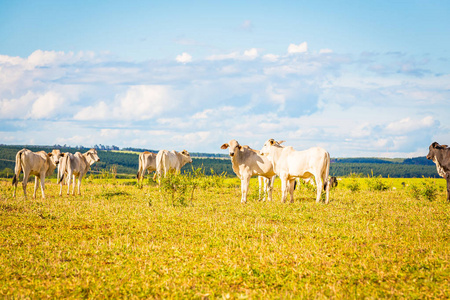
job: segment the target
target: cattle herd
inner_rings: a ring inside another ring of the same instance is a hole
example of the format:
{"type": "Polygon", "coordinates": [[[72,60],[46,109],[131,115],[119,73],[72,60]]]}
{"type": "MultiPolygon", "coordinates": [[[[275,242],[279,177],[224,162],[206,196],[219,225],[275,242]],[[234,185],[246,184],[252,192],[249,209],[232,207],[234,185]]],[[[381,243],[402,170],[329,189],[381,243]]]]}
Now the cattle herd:
{"type": "MultiPolygon", "coordinates": [[[[288,192],[293,203],[293,192],[298,178],[314,182],[317,188],[316,202],[320,202],[322,193],[326,192],[325,203],[329,202],[330,189],[337,184],[336,177],[329,177],[330,161],[330,154],[322,148],[316,147],[301,151],[297,151],[292,147],[282,145],[284,141],[267,140],[260,151],[252,149],[248,146],[242,146],[234,139],[222,145],[220,149],[229,149],[233,171],[241,181],[241,202],[246,203],[251,177],[258,176],[260,185],[260,198],[262,185],[264,185],[264,200],[266,193],[268,200],[272,200],[273,183],[276,175],[281,179],[282,202],[286,202],[288,192]]],[[[82,195],[80,189],[82,179],[92,165],[100,160],[95,149],[91,149],[84,153],[62,153],[56,149],[49,153],[44,151],[34,152],[23,148],[16,155],[15,173],[12,182],[13,188],[13,197],[15,197],[20,173],[24,174],[22,183],[25,199],[26,195],[26,186],[30,175],[35,175],[35,182],[33,198],[36,198],[36,192],[39,182],[44,199],[45,177],[51,175],[57,167],[57,184],[60,184],[60,197],[62,193],[63,183],[67,184],[67,195],[70,191],[70,185],[72,181],[72,194],[75,195],[75,179],[78,178],[78,194],[82,195]]],[[[189,152],[185,150],[181,152],[162,150],[157,153],[144,152],[139,155],[139,168],[137,174],[138,183],[142,182],[146,171],[149,173],[155,171],[154,179],[164,177],[170,172],[178,174],[183,166],[192,162],[189,152]]],[[[450,148],[446,145],[441,145],[434,141],[429,147],[427,158],[435,163],[439,175],[447,180],[447,201],[450,201],[450,148]]]]}

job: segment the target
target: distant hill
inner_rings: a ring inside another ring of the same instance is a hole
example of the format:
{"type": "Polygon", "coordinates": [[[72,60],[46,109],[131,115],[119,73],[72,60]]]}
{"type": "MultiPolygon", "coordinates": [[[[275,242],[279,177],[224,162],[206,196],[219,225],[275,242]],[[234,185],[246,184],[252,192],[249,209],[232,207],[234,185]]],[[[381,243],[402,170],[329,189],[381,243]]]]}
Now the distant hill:
{"type": "MultiPolygon", "coordinates": [[[[413,177],[439,177],[436,170],[434,163],[424,157],[417,157],[405,159],[399,158],[395,159],[381,158],[332,158],[331,162],[330,175],[339,176],[347,176],[352,173],[359,174],[362,176],[375,176],[408,178],[413,177]]],[[[97,150],[101,161],[94,164],[91,169],[94,174],[105,172],[110,172],[112,167],[116,169],[118,174],[126,174],[133,177],[137,172],[138,166],[138,154],[144,151],[157,152],[157,150],[132,148],[117,149],[114,145],[114,149],[108,150],[97,150]]],[[[21,145],[0,145],[0,177],[12,176],[15,163],[15,155],[21,149],[25,148],[35,151],[43,150],[49,152],[53,149],[57,148],[64,152],[85,152],[90,149],[80,146],[75,148],[56,145],[51,146],[21,145]]],[[[201,167],[207,176],[212,173],[219,174],[225,173],[229,176],[235,176],[231,166],[231,162],[227,154],[194,153],[190,153],[194,163],[185,166],[181,171],[189,171],[201,167]]]]}

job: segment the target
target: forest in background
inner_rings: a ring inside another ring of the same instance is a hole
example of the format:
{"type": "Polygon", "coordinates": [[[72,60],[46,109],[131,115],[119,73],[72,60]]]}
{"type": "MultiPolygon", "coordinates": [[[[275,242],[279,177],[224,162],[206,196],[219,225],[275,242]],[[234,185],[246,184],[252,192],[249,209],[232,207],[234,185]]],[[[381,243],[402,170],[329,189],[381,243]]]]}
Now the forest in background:
{"type": "MultiPolygon", "coordinates": [[[[406,159],[398,158],[394,159],[380,158],[332,158],[330,170],[330,175],[340,177],[352,175],[361,177],[372,176],[377,176],[399,178],[417,178],[426,177],[435,178],[439,177],[436,170],[434,163],[424,157],[415,157],[406,159]]],[[[155,150],[130,148],[102,150],[100,146],[96,146],[101,161],[94,164],[91,168],[91,172],[94,176],[112,172],[116,177],[127,177],[136,175],[138,168],[138,156],[139,152],[147,151],[158,152],[155,150]]],[[[0,145],[0,177],[12,177],[15,164],[15,156],[18,151],[24,148],[34,151],[39,151],[43,150],[49,152],[53,149],[59,149],[63,152],[69,152],[74,153],[78,151],[83,153],[90,149],[81,146],[75,147],[71,147],[56,145],[52,146],[10,145],[0,145]]],[[[189,172],[193,169],[202,168],[205,175],[218,174],[224,174],[227,176],[235,176],[229,159],[227,154],[190,153],[194,163],[185,166],[181,172],[189,172]]]]}

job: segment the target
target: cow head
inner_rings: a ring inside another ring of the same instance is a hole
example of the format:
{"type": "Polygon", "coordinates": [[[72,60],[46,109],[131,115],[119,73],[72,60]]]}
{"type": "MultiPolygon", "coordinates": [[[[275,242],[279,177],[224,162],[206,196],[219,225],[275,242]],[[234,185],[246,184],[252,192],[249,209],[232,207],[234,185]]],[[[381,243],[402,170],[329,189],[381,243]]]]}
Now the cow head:
{"type": "Polygon", "coordinates": [[[192,164],[192,160],[188,151],[186,150],[184,150],[180,153],[187,158],[188,158],[190,164],[191,162],[192,164]]]}
{"type": "Polygon", "coordinates": [[[282,143],[284,143],[284,141],[282,141],[278,142],[273,139],[269,139],[264,143],[263,147],[260,151],[261,155],[269,155],[270,153],[270,148],[271,146],[282,147],[281,144],[282,143]]]}
{"type": "Polygon", "coordinates": [[[444,149],[448,146],[446,145],[440,145],[436,142],[433,142],[429,147],[429,152],[426,157],[427,159],[432,160],[436,157],[437,150],[438,151],[442,149],[444,149]]]}
{"type": "Polygon", "coordinates": [[[233,139],[234,140],[230,140],[229,143],[226,143],[221,146],[221,149],[225,149],[229,148],[229,155],[232,157],[239,151],[241,150],[242,146],[241,147],[237,141],[233,139]]]}
{"type": "Polygon", "coordinates": [[[64,153],[61,153],[59,149],[55,149],[51,152],[47,154],[50,159],[53,163],[54,165],[58,165],[60,160],[64,155],[64,153]]]}
{"type": "Polygon", "coordinates": [[[97,151],[96,150],[92,148],[91,150],[90,148],[90,150],[86,152],[86,156],[92,161],[95,162],[99,162],[100,160],[100,159],[97,154],[97,151]]]}

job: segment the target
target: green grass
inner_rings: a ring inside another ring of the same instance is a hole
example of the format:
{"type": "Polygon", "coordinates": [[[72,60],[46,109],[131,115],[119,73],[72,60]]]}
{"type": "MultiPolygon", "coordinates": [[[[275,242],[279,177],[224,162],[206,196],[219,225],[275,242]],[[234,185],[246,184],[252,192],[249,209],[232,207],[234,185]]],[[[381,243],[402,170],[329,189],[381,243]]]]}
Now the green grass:
{"type": "MultiPolygon", "coordinates": [[[[304,186],[295,192],[295,203],[280,203],[279,179],[276,183],[273,202],[257,202],[257,180],[252,179],[250,199],[247,204],[241,205],[239,181],[234,178],[225,180],[216,186],[197,188],[193,199],[184,206],[175,206],[161,197],[158,187],[147,180],[142,189],[132,185],[132,180],[86,180],[82,186],[83,196],[57,196],[60,188],[53,182],[46,184],[47,199],[25,200],[19,185],[17,198],[13,200],[10,180],[0,182],[0,298],[220,298],[262,298],[266,299],[313,298],[450,298],[450,204],[446,202],[445,180],[439,179],[382,179],[390,189],[383,191],[369,190],[368,178],[343,178],[332,192],[330,205],[315,204],[315,191],[304,186]],[[414,198],[407,187],[427,180],[437,188],[437,198],[432,201],[414,198]],[[346,185],[351,180],[359,181],[359,190],[352,192],[346,185]]],[[[28,194],[32,194],[33,184],[28,184],[28,194]]]]}

